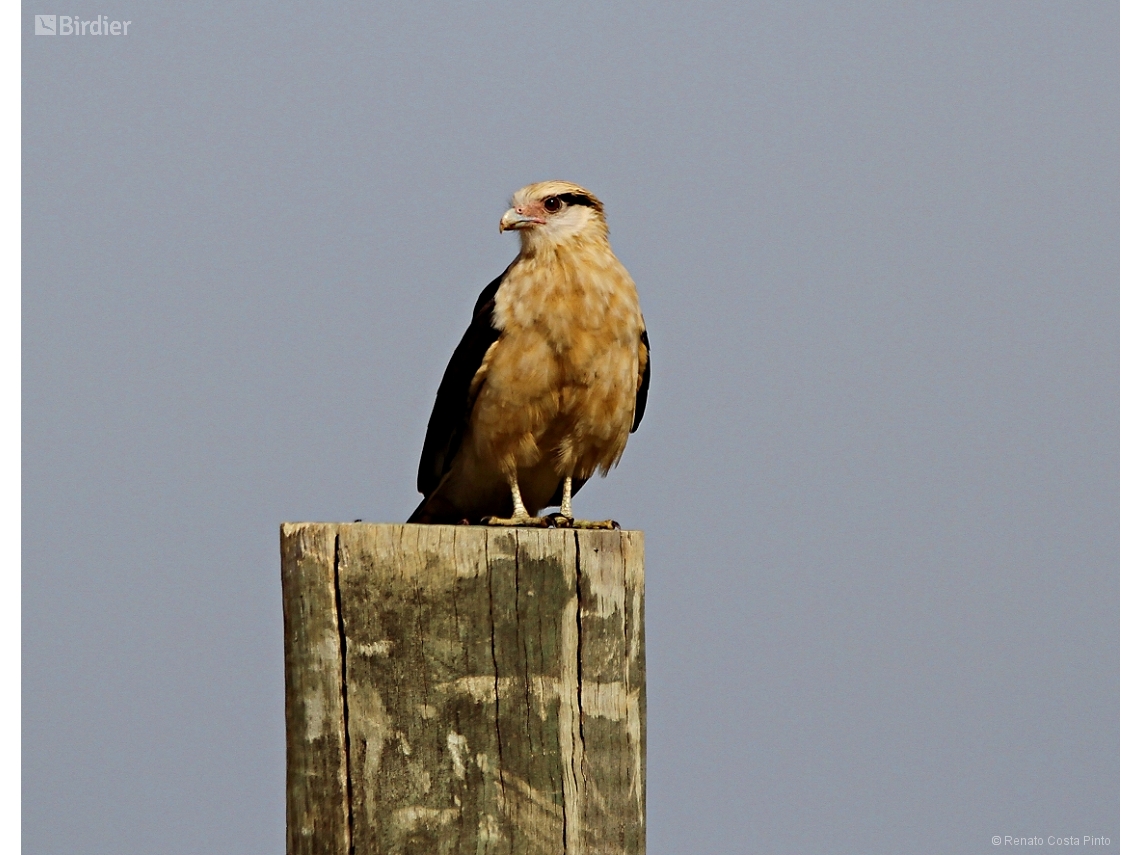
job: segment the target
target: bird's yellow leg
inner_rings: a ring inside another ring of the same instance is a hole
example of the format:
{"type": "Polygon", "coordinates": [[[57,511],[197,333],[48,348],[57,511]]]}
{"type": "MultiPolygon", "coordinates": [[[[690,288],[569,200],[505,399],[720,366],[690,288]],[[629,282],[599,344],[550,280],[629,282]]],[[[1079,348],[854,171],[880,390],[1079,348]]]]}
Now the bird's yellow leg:
{"type": "Polygon", "coordinates": [[[571,506],[572,494],[572,478],[567,476],[564,480],[562,500],[561,505],[560,512],[562,516],[568,519],[573,519],[571,506]]]}
{"type": "Polygon", "coordinates": [[[594,521],[578,521],[573,519],[571,506],[572,492],[572,477],[567,477],[564,481],[563,494],[559,517],[554,524],[561,528],[567,526],[580,529],[589,529],[612,530],[621,528],[614,520],[594,521]]]}
{"type": "Polygon", "coordinates": [[[547,527],[610,530],[620,529],[619,525],[614,520],[592,521],[575,521],[571,515],[572,479],[568,476],[564,481],[560,513],[541,517],[530,516],[521,498],[521,493],[516,477],[509,477],[513,508],[512,518],[489,517],[483,520],[484,524],[492,526],[547,527]]]}
{"type": "Polygon", "coordinates": [[[529,515],[522,500],[521,493],[516,476],[510,476],[509,480],[512,496],[513,510],[511,518],[490,517],[484,520],[485,524],[495,526],[538,526],[547,527],[551,524],[547,517],[533,517],[529,515]]]}

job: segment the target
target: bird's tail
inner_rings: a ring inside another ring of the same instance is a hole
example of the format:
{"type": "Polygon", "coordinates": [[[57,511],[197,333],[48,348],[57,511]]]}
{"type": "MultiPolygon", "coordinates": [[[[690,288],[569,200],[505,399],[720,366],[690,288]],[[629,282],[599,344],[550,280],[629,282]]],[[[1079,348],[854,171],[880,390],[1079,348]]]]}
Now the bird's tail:
{"type": "Polygon", "coordinates": [[[422,500],[406,522],[410,524],[458,524],[463,522],[463,514],[453,506],[451,502],[434,493],[422,500]]]}
{"type": "Polygon", "coordinates": [[[430,524],[432,521],[428,518],[427,507],[430,498],[425,497],[419,504],[413,512],[407,521],[408,524],[430,524]]]}

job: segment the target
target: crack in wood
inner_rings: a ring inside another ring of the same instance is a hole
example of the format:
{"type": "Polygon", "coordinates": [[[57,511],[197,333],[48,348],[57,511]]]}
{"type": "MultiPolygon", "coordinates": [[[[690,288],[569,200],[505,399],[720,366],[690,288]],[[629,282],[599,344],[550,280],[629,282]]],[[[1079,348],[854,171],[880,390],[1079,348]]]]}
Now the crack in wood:
{"type": "Polygon", "coordinates": [[[585,781],[586,745],[585,746],[584,708],[582,702],[583,668],[582,594],[582,576],[581,551],[578,531],[574,531],[575,561],[575,586],[576,608],[577,638],[577,682],[579,725],[579,733],[582,749],[582,767],[580,771],[583,782],[585,781]]]}
{"type": "Polygon", "coordinates": [[[500,793],[505,793],[505,785],[502,772],[503,768],[503,756],[502,739],[500,727],[500,674],[496,651],[495,617],[493,588],[494,582],[494,574],[491,563],[488,542],[485,546],[485,555],[487,568],[491,658],[494,676],[493,688],[495,712],[494,717],[498,760],[497,767],[497,776],[499,780],[500,793]]]}
{"type": "Polygon", "coordinates": [[[345,781],[345,791],[347,822],[347,842],[349,855],[355,855],[353,835],[353,805],[349,713],[348,681],[347,670],[347,635],[345,627],[340,575],[341,553],[341,542],[339,533],[334,536],[333,557],[333,576],[337,625],[340,653],[340,679],[343,727],[345,781]]]}
{"type": "Polygon", "coordinates": [[[524,697],[526,708],[526,728],[527,741],[531,751],[527,756],[527,780],[531,780],[530,771],[530,758],[534,751],[533,734],[531,721],[532,711],[531,699],[532,695],[532,688],[530,679],[528,646],[520,631],[523,622],[519,602],[519,596],[521,587],[520,578],[520,539],[516,534],[515,543],[515,618],[516,644],[521,646],[523,665],[524,697]]]}

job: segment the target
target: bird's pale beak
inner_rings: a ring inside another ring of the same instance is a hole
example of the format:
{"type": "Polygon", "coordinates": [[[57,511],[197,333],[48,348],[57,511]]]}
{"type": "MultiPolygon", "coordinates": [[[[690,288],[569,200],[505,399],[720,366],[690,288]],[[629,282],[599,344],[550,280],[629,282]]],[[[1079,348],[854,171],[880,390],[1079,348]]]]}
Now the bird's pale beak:
{"type": "Polygon", "coordinates": [[[515,230],[535,224],[541,224],[543,220],[523,214],[516,209],[512,208],[507,211],[502,217],[500,221],[500,232],[508,230],[515,230]]]}

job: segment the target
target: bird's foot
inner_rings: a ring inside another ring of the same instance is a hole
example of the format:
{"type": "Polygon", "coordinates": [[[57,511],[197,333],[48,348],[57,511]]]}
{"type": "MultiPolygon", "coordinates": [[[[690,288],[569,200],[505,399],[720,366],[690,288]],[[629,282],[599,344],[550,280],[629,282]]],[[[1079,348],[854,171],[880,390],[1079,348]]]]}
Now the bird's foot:
{"type": "Polygon", "coordinates": [[[558,513],[539,517],[523,516],[514,516],[510,518],[492,517],[485,517],[481,523],[488,526],[554,528],[593,530],[620,530],[620,525],[614,520],[591,521],[583,520],[577,520],[558,513]]]}
{"type": "Polygon", "coordinates": [[[519,515],[508,518],[496,517],[488,517],[483,519],[482,523],[489,526],[510,527],[552,527],[548,517],[539,517],[523,516],[519,515]]]}
{"type": "Polygon", "coordinates": [[[620,525],[614,520],[593,521],[583,520],[577,520],[565,513],[554,513],[542,518],[548,527],[557,528],[587,530],[620,530],[620,525]]]}
{"type": "Polygon", "coordinates": [[[577,529],[596,530],[620,530],[620,525],[614,520],[589,521],[587,520],[570,520],[570,527],[577,529]]]}

